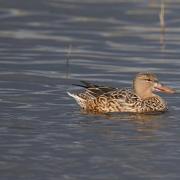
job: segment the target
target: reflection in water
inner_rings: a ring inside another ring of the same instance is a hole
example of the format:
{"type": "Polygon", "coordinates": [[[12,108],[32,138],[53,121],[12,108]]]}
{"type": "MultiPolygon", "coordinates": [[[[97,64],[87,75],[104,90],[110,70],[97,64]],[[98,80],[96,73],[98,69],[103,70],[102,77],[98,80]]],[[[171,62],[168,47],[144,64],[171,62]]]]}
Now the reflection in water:
{"type": "Polygon", "coordinates": [[[160,24],[159,22],[160,26],[160,40],[161,50],[164,50],[165,48],[165,4],[164,0],[162,0],[160,1],[160,5],[156,3],[158,3],[158,1],[156,0],[149,0],[149,5],[150,7],[154,7],[158,6],[158,7],[160,10],[159,14],[159,18],[160,24]]]}
{"type": "Polygon", "coordinates": [[[161,49],[164,50],[165,46],[165,7],[164,0],[162,0],[161,3],[160,8],[160,12],[159,16],[160,20],[160,39],[161,49]]]}
{"type": "Polygon", "coordinates": [[[124,119],[129,121],[129,123],[132,123],[136,125],[137,131],[146,132],[154,132],[154,130],[156,130],[160,129],[161,125],[159,121],[160,120],[163,118],[162,113],[152,114],[136,114],[132,113],[130,114],[126,113],[124,114],[117,114],[115,115],[111,114],[109,118],[111,120],[115,121],[119,121],[124,120],[124,119]]]}
{"type": "Polygon", "coordinates": [[[165,113],[141,113],[143,114],[139,113],[111,113],[106,115],[106,116],[110,118],[108,119],[115,120],[119,120],[124,119],[128,120],[126,119],[131,120],[137,122],[141,124],[154,121],[155,120],[162,118],[162,116],[161,115],[165,113]]]}
{"type": "MultiPolygon", "coordinates": [[[[92,120],[80,122],[85,125],[85,124],[90,125],[88,124],[95,125],[102,124],[105,122],[103,121],[99,121],[98,118],[102,118],[107,120],[111,123],[113,123],[113,126],[119,125],[119,123],[123,123],[125,122],[129,124],[130,125],[135,125],[136,128],[135,128],[137,132],[141,132],[143,134],[139,134],[138,139],[142,139],[146,138],[144,133],[148,132],[149,133],[148,138],[154,136],[153,133],[158,130],[162,127],[161,120],[165,119],[164,118],[164,113],[150,113],[146,114],[132,113],[110,113],[104,114],[88,112],[83,110],[80,112],[84,115],[88,115],[90,117],[95,117],[93,118],[89,118],[92,120]]],[[[111,128],[112,127],[103,126],[104,128],[108,128],[108,130],[109,132],[111,128]]],[[[113,127],[112,129],[111,131],[113,131],[113,127]]],[[[135,138],[134,136],[133,140],[135,138]]]]}
{"type": "Polygon", "coordinates": [[[160,21],[160,25],[162,29],[162,31],[164,31],[165,25],[165,18],[164,20],[165,12],[165,8],[164,1],[162,0],[161,3],[160,7],[161,5],[160,10],[160,15],[159,13],[160,21]]]}
{"type": "Polygon", "coordinates": [[[70,77],[70,60],[72,49],[72,45],[70,44],[68,48],[66,60],[66,79],[69,79],[70,77]]]}

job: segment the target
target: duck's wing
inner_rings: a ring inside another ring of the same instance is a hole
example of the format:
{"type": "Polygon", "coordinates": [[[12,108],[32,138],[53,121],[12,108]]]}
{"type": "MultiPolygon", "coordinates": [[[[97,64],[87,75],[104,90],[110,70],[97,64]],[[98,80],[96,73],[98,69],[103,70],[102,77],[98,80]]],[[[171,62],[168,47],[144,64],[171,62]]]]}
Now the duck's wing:
{"type": "Polygon", "coordinates": [[[87,93],[92,96],[97,97],[109,92],[112,91],[116,90],[117,88],[105,86],[97,85],[86,81],[82,81],[80,82],[84,85],[74,84],[72,85],[74,85],[82,87],[86,89],[86,93],[87,93]]]}
{"type": "Polygon", "coordinates": [[[118,89],[114,91],[113,91],[103,94],[103,97],[107,98],[111,102],[117,103],[121,110],[121,111],[128,112],[128,111],[130,112],[134,112],[136,111],[135,107],[140,105],[142,100],[130,89],[128,88],[124,88],[122,89],[118,89]]]}

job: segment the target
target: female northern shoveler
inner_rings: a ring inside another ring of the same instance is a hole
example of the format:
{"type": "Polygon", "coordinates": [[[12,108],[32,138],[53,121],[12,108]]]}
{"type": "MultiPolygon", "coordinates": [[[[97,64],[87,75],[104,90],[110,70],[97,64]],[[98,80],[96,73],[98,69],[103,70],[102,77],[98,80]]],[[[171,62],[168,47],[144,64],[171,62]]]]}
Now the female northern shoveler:
{"type": "Polygon", "coordinates": [[[98,113],[117,112],[135,112],[139,113],[158,112],[163,112],[167,111],[167,103],[159,96],[153,93],[155,92],[174,93],[175,91],[169,87],[160,84],[156,76],[152,73],[140,73],[136,75],[136,76],[133,82],[133,89],[120,89],[111,87],[101,86],[93,84],[84,81],[80,81],[85,85],[77,85],[86,88],[84,92],[76,94],[68,93],[69,95],[73,97],[80,106],[82,108],[87,111],[98,113]]]}

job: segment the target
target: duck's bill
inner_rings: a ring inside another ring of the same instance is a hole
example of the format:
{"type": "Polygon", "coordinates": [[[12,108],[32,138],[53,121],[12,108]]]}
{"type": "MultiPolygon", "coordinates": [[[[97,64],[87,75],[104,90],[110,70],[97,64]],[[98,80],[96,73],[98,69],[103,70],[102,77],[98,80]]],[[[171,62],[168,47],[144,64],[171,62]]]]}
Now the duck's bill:
{"type": "Polygon", "coordinates": [[[171,93],[169,94],[175,93],[175,90],[167,86],[160,84],[156,84],[158,85],[154,87],[155,91],[165,93],[171,93]]]}

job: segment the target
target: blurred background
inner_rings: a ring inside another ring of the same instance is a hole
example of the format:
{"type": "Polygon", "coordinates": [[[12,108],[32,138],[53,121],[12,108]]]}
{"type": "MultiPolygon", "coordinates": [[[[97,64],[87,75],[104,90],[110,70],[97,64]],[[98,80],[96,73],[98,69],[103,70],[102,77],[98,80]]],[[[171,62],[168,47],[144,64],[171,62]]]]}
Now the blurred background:
{"type": "Polygon", "coordinates": [[[2,180],[19,180],[23,179],[46,180],[69,180],[92,179],[96,180],[141,179],[179,179],[180,152],[179,129],[180,125],[179,104],[179,94],[168,96],[162,95],[168,102],[169,110],[166,114],[148,116],[123,114],[116,114],[109,116],[99,116],[82,114],[74,100],[67,96],[66,91],[73,91],[80,88],[71,86],[72,83],[77,83],[81,80],[86,80],[110,86],[121,87],[131,86],[132,79],[137,72],[148,71],[156,73],[162,82],[176,89],[180,89],[180,59],[180,1],[176,0],[37,0],[26,1],[22,0],[0,0],[0,90],[0,175],[2,180]]]}

